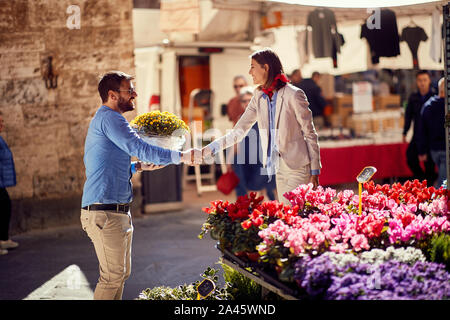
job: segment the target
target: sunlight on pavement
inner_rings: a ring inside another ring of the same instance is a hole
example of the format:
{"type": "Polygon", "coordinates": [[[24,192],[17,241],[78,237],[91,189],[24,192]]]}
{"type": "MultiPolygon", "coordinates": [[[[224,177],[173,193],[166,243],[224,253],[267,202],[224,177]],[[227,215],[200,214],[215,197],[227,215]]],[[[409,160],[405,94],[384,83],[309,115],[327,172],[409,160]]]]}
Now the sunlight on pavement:
{"type": "Polygon", "coordinates": [[[70,265],[58,274],[46,282],[27,296],[24,300],[89,300],[93,299],[93,292],[85,275],[77,265],[70,265]]]}

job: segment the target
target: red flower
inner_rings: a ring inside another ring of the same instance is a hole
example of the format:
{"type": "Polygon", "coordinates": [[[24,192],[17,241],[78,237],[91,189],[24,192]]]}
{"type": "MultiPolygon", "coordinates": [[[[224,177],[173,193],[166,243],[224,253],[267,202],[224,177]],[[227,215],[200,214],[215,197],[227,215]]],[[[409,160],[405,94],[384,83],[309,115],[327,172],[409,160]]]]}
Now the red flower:
{"type": "Polygon", "coordinates": [[[250,220],[246,220],[242,222],[241,225],[244,230],[248,230],[252,225],[252,222],[250,220]]]}
{"type": "Polygon", "coordinates": [[[259,217],[253,220],[252,221],[253,225],[257,227],[261,226],[264,222],[264,219],[261,217],[259,217]]]}

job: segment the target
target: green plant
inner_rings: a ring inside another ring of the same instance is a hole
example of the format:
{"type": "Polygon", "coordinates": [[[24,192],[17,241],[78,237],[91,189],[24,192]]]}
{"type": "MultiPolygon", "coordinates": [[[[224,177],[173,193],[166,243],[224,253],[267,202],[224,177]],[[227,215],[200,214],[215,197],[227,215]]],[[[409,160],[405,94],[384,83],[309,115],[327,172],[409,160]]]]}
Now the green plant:
{"type": "Polygon", "coordinates": [[[190,285],[185,284],[172,288],[165,286],[156,287],[151,289],[147,288],[140,293],[138,300],[197,300],[197,288],[203,279],[208,279],[214,282],[216,287],[212,294],[207,297],[206,300],[230,300],[233,298],[230,294],[230,285],[226,282],[224,287],[218,286],[218,274],[219,270],[209,267],[201,274],[202,280],[189,284],[190,285]]]}
{"type": "Polygon", "coordinates": [[[225,264],[221,263],[224,272],[223,275],[225,280],[229,285],[228,290],[235,300],[257,300],[261,299],[261,286],[252,280],[238,272],[233,269],[225,264]]]}
{"type": "Polygon", "coordinates": [[[431,238],[431,243],[429,251],[429,257],[432,262],[442,263],[446,265],[446,269],[450,271],[450,235],[445,233],[441,233],[440,235],[434,235],[432,239],[431,238]]]}

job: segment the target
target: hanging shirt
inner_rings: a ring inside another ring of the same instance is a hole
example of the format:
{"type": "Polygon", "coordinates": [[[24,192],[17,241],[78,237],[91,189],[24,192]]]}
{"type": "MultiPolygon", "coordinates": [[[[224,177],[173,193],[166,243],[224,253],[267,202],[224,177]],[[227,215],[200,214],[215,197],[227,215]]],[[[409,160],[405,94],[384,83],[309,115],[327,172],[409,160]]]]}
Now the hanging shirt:
{"type": "Polygon", "coordinates": [[[298,31],[297,34],[296,38],[297,42],[297,48],[299,59],[299,65],[298,63],[299,68],[301,68],[306,64],[309,62],[310,51],[312,47],[311,31],[307,30],[298,31]],[[308,39],[308,43],[304,43],[307,41],[308,39]],[[306,35],[309,34],[309,36],[306,35]]]}
{"type": "Polygon", "coordinates": [[[434,62],[435,61],[437,63],[441,63],[441,55],[443,50],[443,46],[442,35],[443,37],[442,26],[440,20],[440,16],[441,14],[439,10],[435,9],[432,14],[432,31],[431,35],[430,56],[434,62]]]}
{"type": "MultiPolygon", "coordinates": [[[[312,30],[312,39],[313,53],[316,58],[327,57],[332,57],[333,53],[333,45],[337,39],[334,35],[337,31],[336,21],[334,13],[330,9],[324,8],[320,8],[312,11],[308,14],[307,23],[308,26],[311,26],[312,30]]],[[[307,36],[305,42],[305,46],[307,46],[309,34],[307,32],[307,36]]]]}
{"type": "Polygon", "coordinates": [[[380,9],[380,24],[381,28],[377,29],[378,28],[369,29],[366,23],[362,25],[360,38],[366,38],[369,44],[372,63],[377,65],[379,62],[379,57],[391,57],[398,56],[400,53],[399,38],[397,25],[395,12],[388,9],[380,9]]]}
{"type": "Polygon", "coordinates": [[[414,70],[419,68],[417,51],[421,41],[426,41],[428,38],[423,28],[416,26],[418,27],[405,27],[402,31],[401,38],[400,36],[400,41],[404,41],[408,44],[409,48],[411,51],[413,59],[413,66],[414,70]]]}

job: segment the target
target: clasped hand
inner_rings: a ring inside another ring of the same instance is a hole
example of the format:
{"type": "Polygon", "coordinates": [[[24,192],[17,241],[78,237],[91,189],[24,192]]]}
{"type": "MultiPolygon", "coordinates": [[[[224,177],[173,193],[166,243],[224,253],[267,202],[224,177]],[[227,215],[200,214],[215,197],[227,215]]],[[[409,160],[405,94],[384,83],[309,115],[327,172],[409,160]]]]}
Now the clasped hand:
{"type": "Polygon", "coordinates": [[[181,152],[181,162],[190,165],[199,165],[203,163],[211,164],[214,159],[213,160],[213,155],[211,151],[208,147],[204,147],[203,149],[194,148],[181,152]]]}

